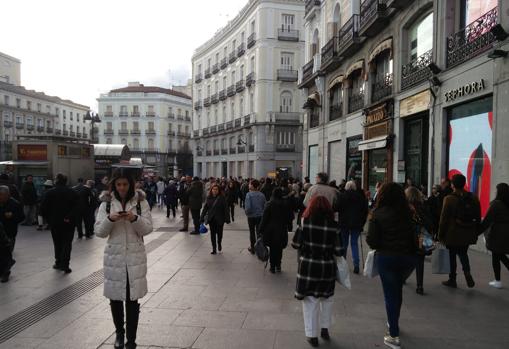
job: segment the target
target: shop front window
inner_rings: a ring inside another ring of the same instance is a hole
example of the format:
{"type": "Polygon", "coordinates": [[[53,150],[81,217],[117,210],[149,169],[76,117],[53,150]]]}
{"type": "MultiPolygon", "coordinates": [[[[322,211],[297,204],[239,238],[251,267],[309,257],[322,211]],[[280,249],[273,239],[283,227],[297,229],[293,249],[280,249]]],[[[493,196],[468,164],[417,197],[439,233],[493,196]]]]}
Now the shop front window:
{"type": "Polygon", "coordinates": [[[369,151],[368,176],[368,184],[369,190],[373,196],[376,191],[376,182],[385,182],[387,178],[388,168],[387,149],[383,148],[384,149],[376,149],[369,151]]]}

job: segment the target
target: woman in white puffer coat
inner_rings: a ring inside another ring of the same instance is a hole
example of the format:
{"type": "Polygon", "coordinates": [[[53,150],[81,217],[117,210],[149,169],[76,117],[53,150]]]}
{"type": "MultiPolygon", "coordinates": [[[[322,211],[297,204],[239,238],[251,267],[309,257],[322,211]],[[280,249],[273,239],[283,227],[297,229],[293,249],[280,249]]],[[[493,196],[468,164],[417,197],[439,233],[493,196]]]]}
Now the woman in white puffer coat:
{"type": "Polygon", "coordinates": [[[140,190],[135,190],[135,182],[128,172],[117,170],[110,184],[110,191],[101,193],[101,205],[98,212],[95,225],[95,232],[98,237],[108,238],[104,255],[104,296],[110,299],[112,315],[116,330],[115,349],[124,348],[124,334],[126,334],[127,340],[125,348],[130,349],[136,348],[135,342],[139,316],[139,299],[147,294],[147,257],[143,237],[153,231],[152,220],[149,205],[145,198],[145,194],[140,190]],[[126,330],[124,330],[124,301],[126,305],[126,330]]]}

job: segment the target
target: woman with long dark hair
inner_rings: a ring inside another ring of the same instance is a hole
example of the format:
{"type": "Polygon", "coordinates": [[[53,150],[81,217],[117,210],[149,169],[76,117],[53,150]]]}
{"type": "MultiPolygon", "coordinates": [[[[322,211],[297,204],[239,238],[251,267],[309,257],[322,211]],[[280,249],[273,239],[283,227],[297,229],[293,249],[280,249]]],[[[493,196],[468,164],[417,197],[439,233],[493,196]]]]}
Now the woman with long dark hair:
{"type": "Polygon", "coordinates": [[[96,236],[108,239],[105,249],[104,264],[104,296],[110,299],[111,310],[116,332],[115,348],[124,348],[124,337],[126,333],[127,340],[125,348],[130,349],[136,348],[136,337],[140,307],[138,300],[147,294],[147,257],[143,237],[153,231],[150,209],[144,193],[140,190],[135,190],[135,181],[128,171],[119,169],[114,174],[110,184],[110,190],[101,194],[101,205],[99,209],[95,226],[96,236]],[[126,310],[126,330],[124,330],[124,301],[126,310]]]}
{"type": "Polygon", "coordinates": [[[402,290],[405,280],[409,277],[416,265],[416,256],[418,248],[418,243],[415,225],[412,219],[412,214],[403,189],[398,183],[386,183],[379,189],[374,210],[369,221],[369,226],[366,240],[371,249],[376,250],[375,259],[381,279],[384,295],[389,328],[389,332],[384,338],[384,344],[392,349],[400,348],[399,327],[399,320],[402,301],[402,290]]]}
{"type": "Polygon", "coordinates": [[[509,259],[506,254],[509,254],[509,185],[506,183],[501,183],[496,186],[497,193],[495,200],[492,201],[484,219],[481,224],[480,229],[481,232],[486,231],[486,246],[492,253],[492,263],[495,279],[488,284],[495,288],[502,288],[501,277],[501,261],[509,271],[509,259]]]}
{"type": "MultiPolygon", "coordinates": [[[[436,228],[433,223],[433,219],[429,209],[424,203],[424,196],[415,186],[409,186],[405,191],[406,198],[410,206],[413,221],[416,226],[416,228],[419,232],[423,229],[433,236],[436,228]]],[[[416,293],[422,295],[424,294],[423,286],[424,268],[424,263],[426,254],[424,251],[418,250],[416,264],[416,280],[417,284],[416,293]]],[[[415,234],[419,234],[417,230],[415,234]]]]}
{"type": "Polygon", "coordinates": [[[309,343],[314,347],[318,347],[318,331],[324,340],[330,340],[329,328],[331,324],[334,289],[335,291],[336,268],[335,256],[339,256],[343,254],[338,224],[334,221],[334,213],[332,207],[327,198],[323,196],[315,196],[310,200],[306,209],[302,215],[303,219],[302,230],[299,236],[295,236],[292,246],[299,250],[299,255],[297,279],[295,297],[302,301],[306,336],[309,343]]]}
{"type": "Polygon", "coordinates": [[[223,229],[225,223],[230,224],[229,209],[220,185],[215,183],[211,187],[201,214],[200,220],[202,223],[209,224],[212,247],[212,251],[211,254],[216,255],[217,251],[222,252],[222,247],[223,229]]]}

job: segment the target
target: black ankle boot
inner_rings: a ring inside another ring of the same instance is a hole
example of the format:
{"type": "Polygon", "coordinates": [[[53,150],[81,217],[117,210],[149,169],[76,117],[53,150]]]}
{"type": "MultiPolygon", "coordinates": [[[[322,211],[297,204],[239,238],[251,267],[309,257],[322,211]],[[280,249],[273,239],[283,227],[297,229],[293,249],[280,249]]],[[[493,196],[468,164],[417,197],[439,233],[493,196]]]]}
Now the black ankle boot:
{"type": "Polygon", "coordinates": [[[110,303],[110,306],[115,327],[116,331],[116,337],[114,345],[114,349],[124,349],[124,336],[125,332],[124,327],[124,309],[123,302],[119,302],[115,301],[110,303]]]}
{"type": "Polygon", "coordinates": [[[126,349],[134,349],[137,347],[136,342],[137,331],[139,316],[139,311],[140,307],[139,303],[135,302],[128,302],[127,306],[126,317],[126,334],[127,342],[125,346],[126,349]]]}
{"type": "Polygon", "coordinates": [[[467,285],[469,288],[473,288],[475,286],[475,282],[470,272],[464,272],[467,284],[467,285]]]}

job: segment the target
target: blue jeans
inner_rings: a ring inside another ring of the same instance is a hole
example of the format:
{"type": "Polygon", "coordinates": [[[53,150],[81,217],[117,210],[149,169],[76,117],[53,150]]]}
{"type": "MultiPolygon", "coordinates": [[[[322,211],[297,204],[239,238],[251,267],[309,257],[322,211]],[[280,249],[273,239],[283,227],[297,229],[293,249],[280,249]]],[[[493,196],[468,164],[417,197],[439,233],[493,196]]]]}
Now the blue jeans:
{"type": "Polygon", "coordinates": [[[408,278],[415,268],[416,262],[416,256],[390,255],[381,255],[377,253],[375,256],[375,261],[377,264],[382,284],[384,295],[390,335],[393,337],[399,336],[399,320],[402,301],[402,290],[404,281],[408,278]]]}
{"type": "Polygon", "coordinates": [[[352,251],[352,255],[353,263],[355,267],[359,267],[359,249],[358,245],[360,233],[360,229],[351,229],[341,228],[341,235],[343,246],[345,253],[345,259],[346,257],[349,243],[349,239],[351,245],[352,251]]]}

